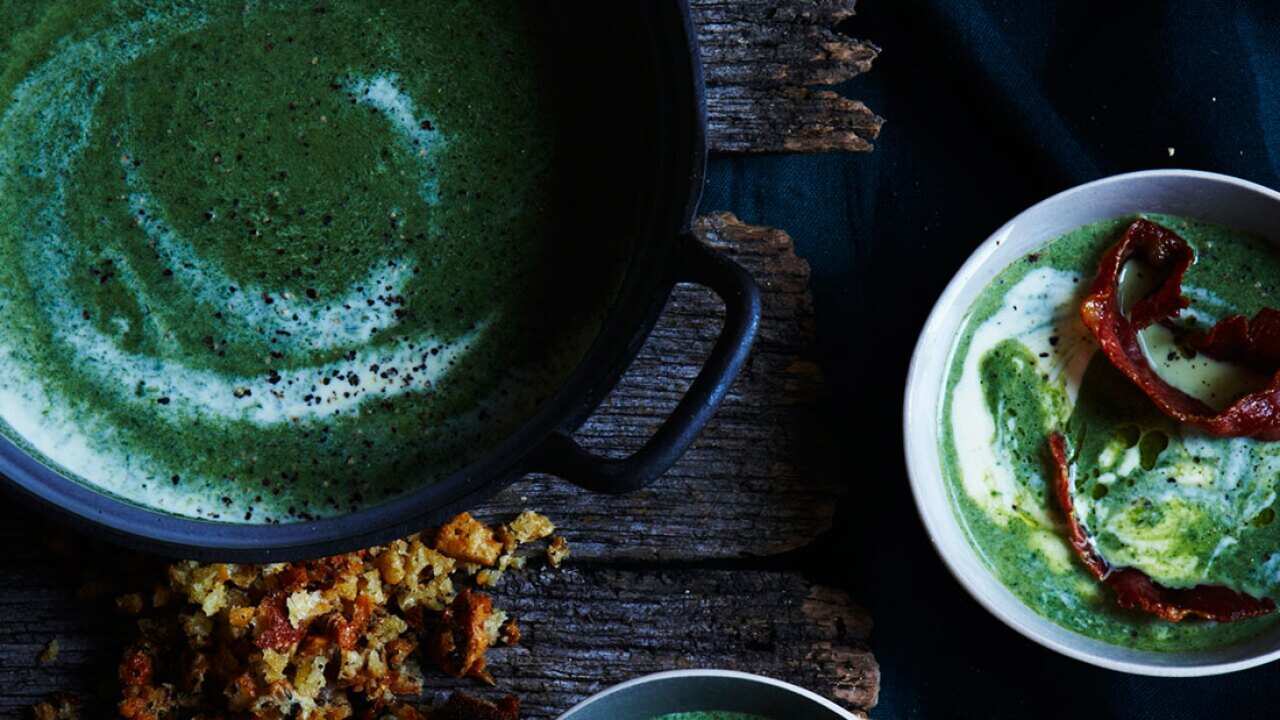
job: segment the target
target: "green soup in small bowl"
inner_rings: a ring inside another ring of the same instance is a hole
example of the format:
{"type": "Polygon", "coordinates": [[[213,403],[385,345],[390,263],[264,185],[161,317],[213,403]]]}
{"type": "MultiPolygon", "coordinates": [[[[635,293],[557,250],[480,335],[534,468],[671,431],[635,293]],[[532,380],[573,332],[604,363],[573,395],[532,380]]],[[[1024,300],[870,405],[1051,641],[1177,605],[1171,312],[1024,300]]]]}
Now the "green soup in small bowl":
{"type": "MultiPolygon", "coordinates": [[[[1101,257],[1138,217],[1180,235],[1197,258],[1181,284],[1189,302],[1179,321],[1208,328],[1220,318],[1280,304],[1276,281],[1280,273],[1280,193],[1239,179],[1195,171],[1169,170],[1126,174],[1089,183],[1047,199],[1012,219],[977,250],[948,286],[921,334],[909,375],[903,419],[909,470],[915,498],[933,542],[960,582],[985,606],[1016,630],[1057,651],[1111,669],[1155,675],[1204,675],[1242,669],[1280,657],[1280,625],[1275,614],[1223,622],[1189,617],[1177,622],[1122,606],[1114,590],[1088,572],[1066,537],[1062,504],[1053,491],[1049,436],[1057,432],[1071,444],[1073,517],[1088,529],[1092,551],[1116,568],[1133,568],[1167,588],[1216,587],[1258,598],[1280,595],[1276,573],[1280,534],[1274,522],[1280,445],[1246,438],[1213,438],[1169,419],[1101,353],[1079,310],[1097,274],[1101,257]]],[[[1140,351],[1163,380],[1209,407],[1222,407],[1257,382],[1249,370],[1180,349],[1173,322],[1143,330],[1140,351]]],[[[1125,304],[1146,295],[1155,273],[1135,261],[1126,265],[1119,281],[1125,304]]]]}
{"type": "Polygon", "coordinates": [[[855,717],[832,702],[802,688],[766,677],[727,670],[682,670],[648,675],[610,688],[582,702],[561,716],[559,720],[779,720],[849,720],[855,717]]]}

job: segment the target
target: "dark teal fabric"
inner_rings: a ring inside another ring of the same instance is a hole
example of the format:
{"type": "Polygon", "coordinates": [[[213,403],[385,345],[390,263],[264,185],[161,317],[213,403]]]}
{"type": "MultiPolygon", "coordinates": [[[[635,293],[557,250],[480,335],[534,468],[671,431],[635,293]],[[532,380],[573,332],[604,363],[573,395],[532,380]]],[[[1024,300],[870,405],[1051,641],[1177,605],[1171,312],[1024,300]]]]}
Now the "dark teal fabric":
{"type": "Polygon", "coordinates": [[[872,73],[848,83],[841,91],[864,100],[888,120],[875,152],[867,155],[789,156],[714,159],[703,209],[734,211],[748,221],[786,228],[812,266],[823,363],[834,388],[828,410],[848,452],[829,463],[851,486],[826,552],[794,558],[819,578],[842,583],[875,614],[874,649],[882,664],[883,690],[874,718],[1248,718],[1280,715],[1280,665],[1219,678],[1176,680],[1141,678],[1108,672],[1057,656],[1024,639],[988,615],[951,578],[927,542],[907,489],[899,428],[903,382],[916,335],[936,296],[969,253],[996,228],[1030,204],[1067,187],[1113,173],[1161,167],[1185,167],[1223,172],[1280,188],[1280,3],[975,0],[864,0],[845,30],[885,47],[872,73]]]}

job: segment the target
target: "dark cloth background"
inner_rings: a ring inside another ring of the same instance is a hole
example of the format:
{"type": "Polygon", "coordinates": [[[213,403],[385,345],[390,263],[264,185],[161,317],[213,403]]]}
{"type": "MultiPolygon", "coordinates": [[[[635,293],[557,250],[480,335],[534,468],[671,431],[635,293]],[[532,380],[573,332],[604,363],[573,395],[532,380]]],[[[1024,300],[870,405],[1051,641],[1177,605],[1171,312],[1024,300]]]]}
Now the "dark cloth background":
{"type": "Polygon", "coordinates": [[[873,646],[883,668],[882,695],[874,718],[1022,718],[1027,717],[1232,718],[1280,716],[1280,667],[1266,667],[1213,679],[1152,679],[1107,672],[1057,655],[1023,638],[982,610],[951,577],[927,541],[908,491],[900,440],[901,399],[908,361],[921,324],[949,278],[978,244],[1016,213],[1052,193],[1105,175],[1141,169],[1183,167],[1223,172],[1277,188],[1280,168],[1280,3],[978,0],[861,0],[859,14],[842,29],[885,48],[873,71],[840,89],[888,118],[875,153],[714,159],[703,210],[732,210],[746,221],[786,228],[812,266],[822,360],[832,388],[829,409],[846,451],[831,470],[846,478],[851,489],[821,558],[806,561],[843,584],[874,614],[873,646]]]}

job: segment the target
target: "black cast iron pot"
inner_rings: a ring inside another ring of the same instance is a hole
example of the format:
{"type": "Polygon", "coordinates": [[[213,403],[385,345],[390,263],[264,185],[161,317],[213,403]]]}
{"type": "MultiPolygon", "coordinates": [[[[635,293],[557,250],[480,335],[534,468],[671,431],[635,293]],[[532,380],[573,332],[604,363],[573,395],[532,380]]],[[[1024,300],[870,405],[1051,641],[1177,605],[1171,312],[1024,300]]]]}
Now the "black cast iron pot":
{"type": "MultiPolygon", "coordinates": [[[[686,0],[647,0],[622,3],[565,2],[548,5],[564,54],[559,74],[547,82],[572,87],[579,111],[573,125],[590,155],[589,142],[619,143],[635,150],[616,176],[627,180],[635,198],[633,214],[595,231],[628,234],[626,268],[617,297],[592,348],[567,381],[543,404],[531,419],[477,461],[446,478],[378,505],[339,517],[278,525],[237,524],[176,517],[123,502],[54,473],[7,440],[0,440],[0,471],[21,493],[85,529],[141,549],[189,558],[252,562],[282,561],[342,552],[373,545],[420,530],[479,503],[528,472],[550,473],[597,492],[621,493],[640,488],[666,471],[685,451],[714,412],[747,359],[761,317],[759,288],[742,268],[703,245],[688,232],[703,185],[706,119],[702,72],[686,0]],[[699,375],[665,423],[641,449],[625,459],[605,459],[587,452],[570,437],[619,379],[650,333],[675,284],[686,282],[707,286],[723,299],[727,310],[723,329],[699,375]]],[[[592,268],[565,268],[568,281],[592,268]]],[[[581,193],[580,201],[591,203],[590,193],[581,193]]]]}

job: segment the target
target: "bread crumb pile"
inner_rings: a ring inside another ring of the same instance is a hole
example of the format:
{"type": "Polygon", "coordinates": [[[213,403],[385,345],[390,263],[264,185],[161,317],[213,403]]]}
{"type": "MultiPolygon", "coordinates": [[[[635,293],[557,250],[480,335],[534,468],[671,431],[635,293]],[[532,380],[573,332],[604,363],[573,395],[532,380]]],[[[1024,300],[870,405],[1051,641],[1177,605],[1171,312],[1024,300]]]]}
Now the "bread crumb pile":
{"type": "MultiPolygon", "coordinates": [[[[183,562],[169,565],[166,578],[147,591],[117,597],[118,610],[137,619],[138,637],[124,652],[118,669],[121,692],[118,715],[129,720],[213,719],[390,720],[517,720],[518,700],[508,697],[495,704],[458,694],[433,710],[412,703],[424,690],[423,667],[492,684],[486,653],[491,647],[518,643],[520,627],[480,589],[495,586],[506,571],[525,567],[527,557],[517,553],[521,546],[548,538],[546,560],[557,567],[569,549],[548,518],[527,510],[506,524],[490,526],[463,512],[438,529],[357,552],[304,562],[262,565],[183,562]]],[[[59,720],[76,717],[74,702],[57,698],[34,708],[39,720],[59,720]]]]}

